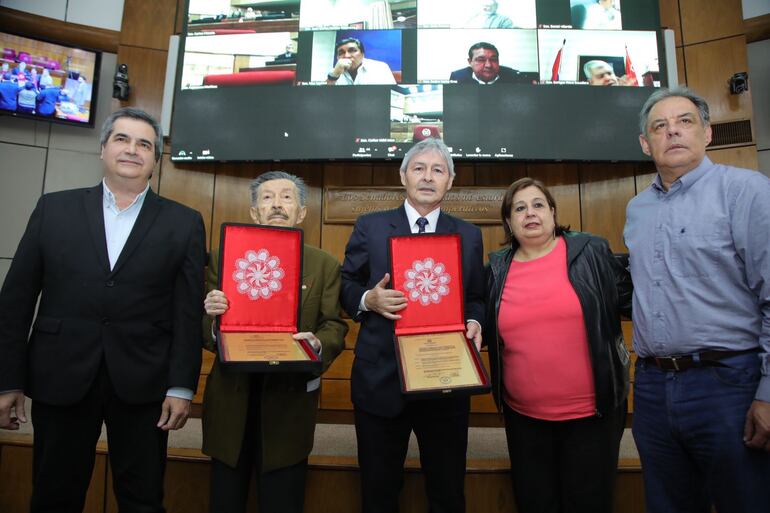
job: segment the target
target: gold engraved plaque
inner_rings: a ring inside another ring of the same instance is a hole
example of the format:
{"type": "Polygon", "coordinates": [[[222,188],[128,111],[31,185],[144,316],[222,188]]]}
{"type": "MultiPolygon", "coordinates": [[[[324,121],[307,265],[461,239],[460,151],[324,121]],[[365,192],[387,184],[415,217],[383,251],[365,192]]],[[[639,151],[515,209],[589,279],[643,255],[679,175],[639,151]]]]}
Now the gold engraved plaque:
{"type": "Polygon", "coordinates": [[[462,332],[398,336],[398,344],[405,389],[406,392],[437,390],[480,386],[484,385],[484,381],[478,370],[476,363],[476,357],[462,332]]]}
{"type": "Polygon", "coordinates": [[[241,332],[235,333],[221,332],[221,339],[222,347],[226,362],[269,362],[292,361],[305,361],[310,359],[308,355],[302,346],[300,341],[294,340],[291,333],[259,333],[251,332],[247,333],[241,332]]]}

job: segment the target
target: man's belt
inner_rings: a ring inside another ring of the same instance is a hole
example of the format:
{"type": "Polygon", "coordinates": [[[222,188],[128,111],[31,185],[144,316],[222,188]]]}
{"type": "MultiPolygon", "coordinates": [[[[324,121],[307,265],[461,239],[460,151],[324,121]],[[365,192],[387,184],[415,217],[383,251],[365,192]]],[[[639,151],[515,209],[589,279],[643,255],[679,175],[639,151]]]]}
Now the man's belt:
{"type": "Polygon", "coordinates": [[[665,371],[683,371],[692,368],[711,366],[724,366],[721,360],[738,355],[758,352],[760,348],[752,348],[752,349],[733,351],[709,350],[694,354],[680,355],[676,355],[664,357],[650,357],[640,358],[643,362],[653,365],[665,371]]]}

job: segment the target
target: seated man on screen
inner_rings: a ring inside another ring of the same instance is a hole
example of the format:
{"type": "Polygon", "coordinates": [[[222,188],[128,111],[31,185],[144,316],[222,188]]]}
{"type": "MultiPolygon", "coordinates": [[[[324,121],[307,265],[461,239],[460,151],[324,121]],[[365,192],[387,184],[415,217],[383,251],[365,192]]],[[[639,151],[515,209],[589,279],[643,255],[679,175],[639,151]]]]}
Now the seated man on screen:
{"type": "Polygon", "coordinates": [[[478,84],[487,85],[497,83],[511,83],[530,84],[534,81],[517,70],[499,64],[499,51],[492,43],[480,42],[470,46],[468,53],[468,62],[469,66],[452,72],[449,79],[462,84],[478,84]]]}
{"type": "Polygon", "coordinates": [[[614,71],[612,64],[602,60],[592,60],[584,64],[583,69],[585,76],[588,81],[589,85],[600,86],[621,86],[632,85],[628,80],[626,76],[621,77],[617,77],[614,71]]]}
{"type": "Polygon", "coordinates": [[[363,43],[355,38],[345,38],[337,43],[336,48],[337,61],[334,68],[327,76],[327,85],[346,85],[397,84],[393,74],[387,63],[380,61],[365,58],[365,51],[363,43]]]}
{"type": "Polygon", "coordinates": [[[286,45],[285,52],[281,54],[276,56],[273,61],[266,63],[269,64],[292,64],[296,63],[297,53],[293,51],[293,43],[290,42],[286,45]]]}
{"type": "MultiPolygon", "coordinates": [[[[259,513],[301,513],[303,509],[307,458],[313,446],[320,378],[307,373],[277,373],[257,374],[224,370],[216,359],[206,385],[203,407],[203,452],[212,457],[210,509],[212,513],[245,513],[251,473],[256,468],[257,500],[259,513]]],[[[301,332],[294,335],[295,339],[305,338],[319,353],[325,370],[343,349],[347,325],[340,317],[340,265],[330,254],[305,244],[303,252],[301,332]]],[[[282,171],[268,171],[250,183],[252,206],[249,214],[255,223],[272,226],[297,227],[305,217],[306,186],[300,178],[282,171]]],[[[205,299],[204,339],[206,348],[216,350],[211,328],[214,317],[228,310],[228,298],[218,289],[219,253],[213,252],[206,276],[209,292],[205,299]]]]}
{"type": "Polygon", "coordinates": [[[514,28],[513,22],[509,17],[497,14],[498,3],[497,0],[478,0],[480,11],[469,18],[465,24],[465,28],[501,29],[514,28]]]}

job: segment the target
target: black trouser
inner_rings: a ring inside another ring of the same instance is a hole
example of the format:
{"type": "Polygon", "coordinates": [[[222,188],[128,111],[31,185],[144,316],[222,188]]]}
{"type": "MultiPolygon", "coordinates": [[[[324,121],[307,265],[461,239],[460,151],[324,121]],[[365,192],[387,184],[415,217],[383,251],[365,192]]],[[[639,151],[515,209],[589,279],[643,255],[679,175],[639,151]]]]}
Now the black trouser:
{"type": "Polygon", "coordinates": [[[624,429],[626,409],[625,405],[600,417],[596,416],[566,421],[546,421],[519,414],[505,405],[504,413],[511,468],[513,491],[519,513],[611,513],[613,509],[613,496],[620,441],[624,429]]]}
{"type": "Polygon", "coordinates": [[[394,513],[398,511],[398,497],[403,485],[403,467],[407,452],[410,433],[414,430],[419,446],[421,467],[424,475],[430,513],[461,513],[465,512],[464,479],[465,475],[469,406],[468,398],[420,400],[408,403],[403,412],[395,418],[384,418],[355,409],[355,422],[361,478],[362,513],[394,513]]]}
{"type": "Polygon", "coordinates": [[[128,404],[120,400],[115,393],[103,362],[96,380],[84,398],[74,405],[58,406],[32,401],[32,417],[34,436],[32,513],[82,513],[95,462],[95,447],[101,431],[102,422],[106,423],[114,491],[121,513],[163,513],[163,480],[166,461],[167,433],[156,427],[161,411],[161,402],[140,405],[128,404]]]}
{"type": "Polygon", "coordinates": [[[251,381],[249,407],[240,456],[236,468],[231,467],[216,459],[212,459],[210,489],[210,513],[244,513],[246,510],[251,473],[256,471],[256,485],[258,509],[259,513],[303,513],[307,464],[306,459],[294,465],[278,469],[265,473],[260,472],[262,459],[261,424],[261,376],[255,375],[251,381]]]}

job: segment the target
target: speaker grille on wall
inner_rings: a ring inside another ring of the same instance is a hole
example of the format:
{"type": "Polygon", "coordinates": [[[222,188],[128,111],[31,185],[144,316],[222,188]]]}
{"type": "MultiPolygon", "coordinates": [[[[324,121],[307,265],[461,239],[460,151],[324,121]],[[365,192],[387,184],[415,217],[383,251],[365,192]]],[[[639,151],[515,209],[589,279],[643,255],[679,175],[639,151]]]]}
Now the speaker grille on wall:
{"type": "Polygon", "coordinates": [[[708,148],[739,144],[747,144],[752,142],[751,124],[750,120],[740,120],[721,123],[714,123],[711,125],[712,129],[712,141],[708,148]]]}

